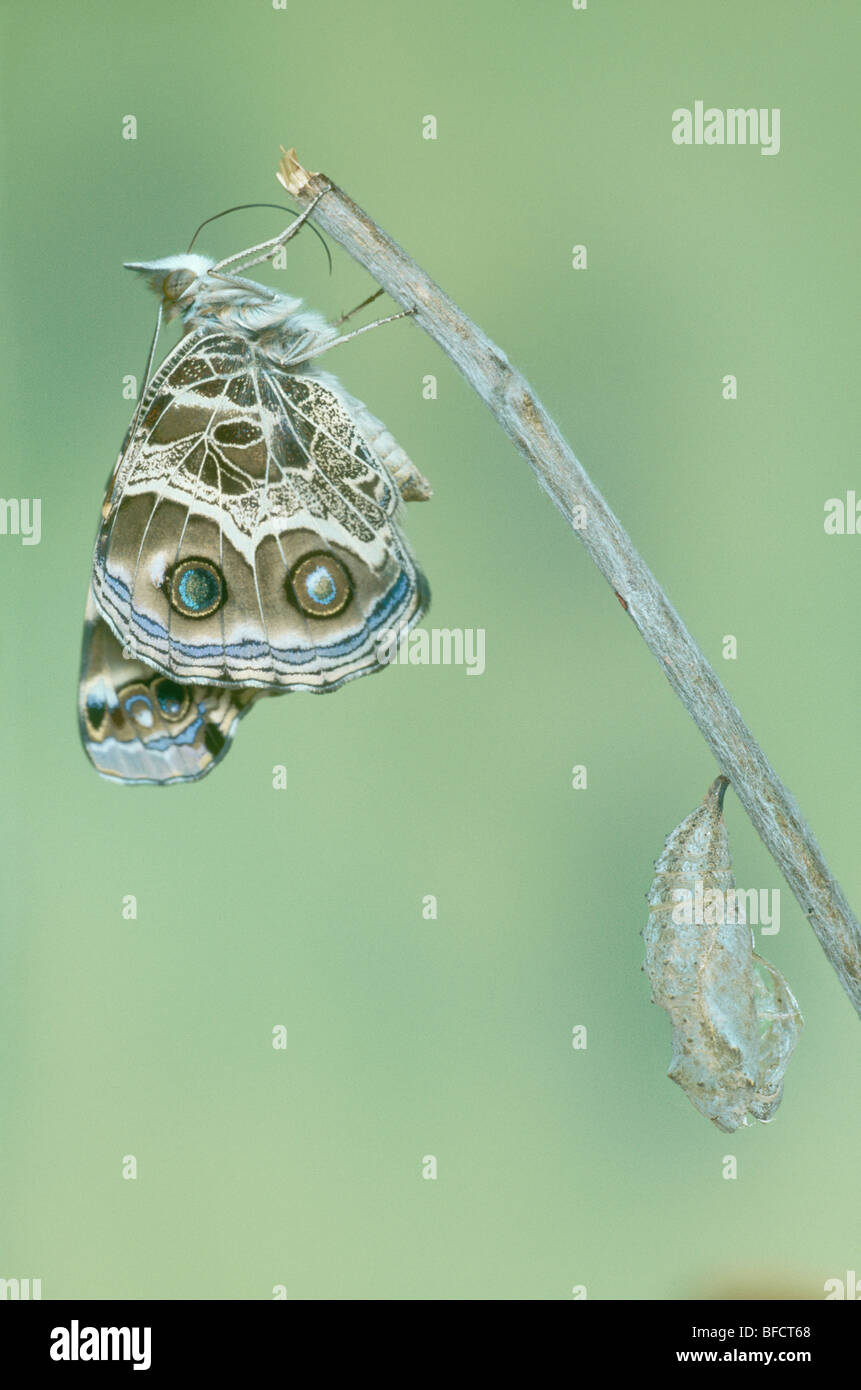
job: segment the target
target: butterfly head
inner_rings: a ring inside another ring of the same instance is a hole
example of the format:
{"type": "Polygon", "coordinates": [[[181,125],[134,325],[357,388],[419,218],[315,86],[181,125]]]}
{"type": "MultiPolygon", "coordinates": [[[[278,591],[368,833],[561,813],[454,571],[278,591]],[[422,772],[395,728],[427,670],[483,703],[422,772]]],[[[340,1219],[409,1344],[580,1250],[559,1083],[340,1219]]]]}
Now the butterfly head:
{"type": "Polygon", "coordinates": [[[191,306],[203,278],[215,263],[212,259],[201,255],[189,253],[170,256],[148,262],[126,263],[125,268],[132,269],[144,277],[153,291],[161,298],[165,317],[169,320],[183,313],[191,306]]]}

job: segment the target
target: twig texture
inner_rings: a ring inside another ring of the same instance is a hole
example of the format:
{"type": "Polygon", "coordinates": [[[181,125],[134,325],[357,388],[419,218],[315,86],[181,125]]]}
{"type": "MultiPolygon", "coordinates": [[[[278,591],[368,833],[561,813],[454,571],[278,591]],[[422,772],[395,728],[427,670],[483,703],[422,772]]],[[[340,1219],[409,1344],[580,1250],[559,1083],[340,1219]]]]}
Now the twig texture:
{"type": "Polygon", "coordinates": [[[361,264],[397,303],[414,312],[416,321],[454,362],[532,466],[538,478],[624,606],[630,618],[699,729],[763,841],[780,868],[854,1006],[861,1016],[861,929],[789,790],[780,781],[721,683],[620,524],[528,384],[503,353],[359,206],[324,175],[307,173],[291,151],[283,156],[278,179],[303,207],[325,190],[311,218],[361,264]]]}

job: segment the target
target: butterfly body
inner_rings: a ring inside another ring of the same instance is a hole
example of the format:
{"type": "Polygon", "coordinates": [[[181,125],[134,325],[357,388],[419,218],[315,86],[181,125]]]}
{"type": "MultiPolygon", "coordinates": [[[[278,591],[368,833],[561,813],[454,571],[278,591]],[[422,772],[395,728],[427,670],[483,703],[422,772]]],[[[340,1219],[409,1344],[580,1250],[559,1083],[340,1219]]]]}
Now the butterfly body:
{"type": "Polygon", "coordinates": [[[294,690],[328,691],[386,664],[380,648],[385,631],[415,624],[430,601],[427,584],[400,529],[404,499],[430,496],[425,480],[379,421],[312,360],[338,338],[336,329],[293,298],[234,275],[204,257],[191,255],[132,265],[160,295],[165,318],[181,317],[184,335],[146,386],[108,486],[94,556],[84,646],[80,704],[83,744],[101,772],[125,780],[190,780],[223,756],[239,718],[259,695],[294,690]],[[148,754],[137,769],[165,776],[123,776],[135,754],[109,721],[127,717],[148,754]],[[159,679],[196,692],[193,703],[174,700],[166,715],[155,696],[159,679]],[[193,761],[208,731],[210,758],[193,761]],[[135,725],[134,711],[152,724],[135,725]]]}

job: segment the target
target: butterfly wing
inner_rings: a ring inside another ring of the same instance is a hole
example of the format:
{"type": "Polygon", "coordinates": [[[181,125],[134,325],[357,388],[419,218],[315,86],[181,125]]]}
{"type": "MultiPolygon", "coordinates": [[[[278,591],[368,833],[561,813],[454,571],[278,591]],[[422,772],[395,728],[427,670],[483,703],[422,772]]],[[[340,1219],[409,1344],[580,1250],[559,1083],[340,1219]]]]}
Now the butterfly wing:
{"type": "Polygon", "coordinates": [[[87,601],[79,694],[79,725],[84,749],[97,770],[105,777],[127,783],[169,783],[195,780],[207,774],[227,753],[239,720],[258,699],[271,692],[259,690],[234,690],[222,687],[182,686],[136,659],[126,659],[114,634],[100,616],[91,590],[87,601]]]}
{"type": "Polygon", "coordinates": [[[93,591],[97,608],[117,638],[149,666],[178,681],[211,685],[327,690],[386,664],[386,634],[417,622],[427,607],[430,592],[399,527],[400,493],[389,469],[368,445],[343,397],[312,372],[287,371],[236,334],[192,333],[173,350],[152,381],[107,497],[94,560],[93,591]]]}

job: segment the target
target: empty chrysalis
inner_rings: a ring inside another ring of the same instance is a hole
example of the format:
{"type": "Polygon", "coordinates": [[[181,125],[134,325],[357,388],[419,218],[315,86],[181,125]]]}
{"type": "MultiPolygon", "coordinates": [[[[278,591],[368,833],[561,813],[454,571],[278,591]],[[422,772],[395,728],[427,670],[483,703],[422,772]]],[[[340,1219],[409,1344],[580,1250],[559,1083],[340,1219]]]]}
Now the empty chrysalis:
{"type": "Polygon", "coordinates": [[[710,787],[703,801],[667,838],[648,897],[650,912],[643,934],[646,948],[644,969],[650,982],[653,1001],[668,1012],[672,1025],[672,1061],[667,1075],[681,1086],[695,1107],[726,1132],[773,1117],[782,1096],[784,1074],[803,1023],[795,998],[779,971],[753,952],[753,934],[746,920],[744,893],[737,894],[721,807],[729,779],[720,775],[710,787]]]}

